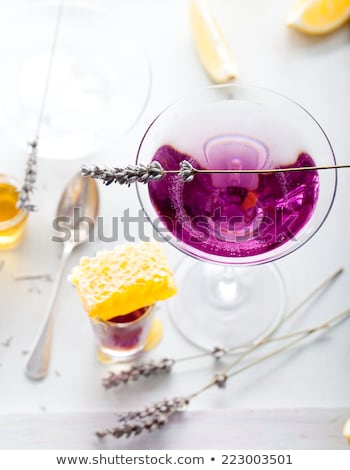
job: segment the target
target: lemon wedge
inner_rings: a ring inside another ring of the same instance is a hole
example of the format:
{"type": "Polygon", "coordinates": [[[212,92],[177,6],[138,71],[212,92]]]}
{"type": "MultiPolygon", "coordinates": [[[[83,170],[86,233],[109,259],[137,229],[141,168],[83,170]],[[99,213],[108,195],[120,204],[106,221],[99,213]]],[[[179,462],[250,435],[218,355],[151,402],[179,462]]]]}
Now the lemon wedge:
{"type": "Polygon", "coordinates": [[[350,445],[350,419],[348,419],[344,425],[343,430],[343,435],[347,440],[349,443],[350,445]]]}
{"type": "Polygon", "coordinates": [[[308,34],[324,34],[335,30],[345,23],[350,17],[350,0],[297,0],[287,18],[287,25],[308,34]]]}
{"type": "Polygon", "coordinates": [[[189,6],[190,22],[195,46],[202,64],[208,74],[214,83],[222,84],[230,82],[236,78],[238,74],[237,66],[225,37],[216,20],[210,11],[207,3],[202,0],[190,0],[189,6]]]}
{"type": "Polygon", "coordinates": [[[146,343],[144,347],[144,351],[147,352],[155,348],[160,342],[162,338],[163,334],[163,326],[161,320],[157,317],[153,320],[149,334],[147,338],[146,343]]]}

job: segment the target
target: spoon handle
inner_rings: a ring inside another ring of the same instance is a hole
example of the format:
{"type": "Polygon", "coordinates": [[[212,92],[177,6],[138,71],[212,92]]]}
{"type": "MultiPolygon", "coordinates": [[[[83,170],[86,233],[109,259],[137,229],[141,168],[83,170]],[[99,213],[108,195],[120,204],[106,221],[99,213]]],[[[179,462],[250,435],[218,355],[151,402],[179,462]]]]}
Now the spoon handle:
{"type": "Polygon", "coordinates": [[[47,374],[51,355],[51,346],[55,312],[54,307],[63,272],[67,261],[74,247],[73,242],[65,242],[62,255],[51,294],[42,326],[34,347],[29,357],[25,370],[28,377],[36,380],[44,378],[47,374]]]}

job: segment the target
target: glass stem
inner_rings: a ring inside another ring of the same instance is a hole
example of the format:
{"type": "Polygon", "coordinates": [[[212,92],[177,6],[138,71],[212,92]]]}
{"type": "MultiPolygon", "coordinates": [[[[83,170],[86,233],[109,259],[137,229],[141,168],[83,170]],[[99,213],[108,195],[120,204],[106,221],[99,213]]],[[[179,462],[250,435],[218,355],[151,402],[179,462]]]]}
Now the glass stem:
{"type": "Polygon", "coordinates": [[[206,291],[208,296],[208,300],[211,304],[225,309],[234,307],[242,302],[245,296],[243,287],[239,281],[236,268],[227,266],[222,267],[218,266],[209,266],[206,273],[207,280],[206,291]]]}

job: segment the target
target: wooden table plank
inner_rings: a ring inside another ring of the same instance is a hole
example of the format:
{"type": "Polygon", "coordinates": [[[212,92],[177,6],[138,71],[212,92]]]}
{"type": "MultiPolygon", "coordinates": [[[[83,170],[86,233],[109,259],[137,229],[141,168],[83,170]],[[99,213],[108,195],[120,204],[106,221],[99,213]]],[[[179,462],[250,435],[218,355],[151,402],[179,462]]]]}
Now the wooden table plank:
{"type": "Polygon", "coordinates": [[[172,417],[171,422],[161,430],[142,434],[134,438],[117,440],[111,437],[101,440],[94,436],[94,432],[114,425],[114,413],[75,413],[12,415],[0,415],[0,449],[103,449],[107,450],[118,449],[131,450],[140,449],[211,449],[215,450],[230,449],[348,449],[348,444],[342,436],[342,425],[350,414],[350,408],[337,408],[335,409],[254,410],[187,411],[172,417]]]}

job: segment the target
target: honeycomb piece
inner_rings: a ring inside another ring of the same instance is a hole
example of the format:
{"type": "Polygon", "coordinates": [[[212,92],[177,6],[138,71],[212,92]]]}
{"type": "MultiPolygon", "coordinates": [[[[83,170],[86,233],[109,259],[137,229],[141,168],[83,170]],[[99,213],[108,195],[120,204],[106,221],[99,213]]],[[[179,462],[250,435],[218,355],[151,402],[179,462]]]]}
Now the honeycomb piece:
{"type": "Polygon", "coordinates": [[[151,242],[144,242],[139,244],[127,244],[119,245],[110,251],[98,252],[95,257],[82,257],[78,266],[74,267],[69,279],[76,287],[79,296],[86,311],[90,317],[106,320],[132,312],[138,309],[173,296],[176,292],[176,287],[174,277],[168,263],[162,247],[159,243],[151,242]]]}

